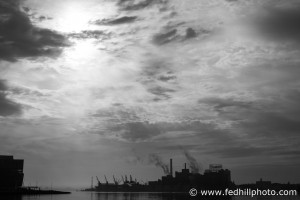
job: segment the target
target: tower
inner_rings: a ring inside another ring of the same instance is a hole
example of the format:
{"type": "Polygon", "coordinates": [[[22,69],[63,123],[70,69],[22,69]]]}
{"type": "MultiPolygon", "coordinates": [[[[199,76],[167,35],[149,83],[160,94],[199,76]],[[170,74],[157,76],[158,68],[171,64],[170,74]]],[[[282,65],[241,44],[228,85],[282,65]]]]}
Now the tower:
{"type": "Polygon", "coordinates": [[[172,159],[170,159],[170,175],[173,176],[173,172],[172,159]]]}

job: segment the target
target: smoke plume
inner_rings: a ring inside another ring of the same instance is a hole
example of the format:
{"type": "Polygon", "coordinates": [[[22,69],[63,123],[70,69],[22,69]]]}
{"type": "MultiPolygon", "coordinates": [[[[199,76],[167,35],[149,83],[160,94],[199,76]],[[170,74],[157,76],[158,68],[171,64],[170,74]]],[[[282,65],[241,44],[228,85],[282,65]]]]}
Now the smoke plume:
{"type": "Polygon", "coordinates": [[[162,161],[161,157],[156,154],[150,154],[149,157],[149,163],[154,164],[156,166],[161,167],[166,175],[170,173],[169,168],[169,166],[162,161]]]}
{"type": "Polygon", "coordinates": [[[194,157],[186,150],[184,150],[184,154],[188,162],[188,164],[190,168],[192,173],[199,173],[200,169],[199,165],[194,157]]]}

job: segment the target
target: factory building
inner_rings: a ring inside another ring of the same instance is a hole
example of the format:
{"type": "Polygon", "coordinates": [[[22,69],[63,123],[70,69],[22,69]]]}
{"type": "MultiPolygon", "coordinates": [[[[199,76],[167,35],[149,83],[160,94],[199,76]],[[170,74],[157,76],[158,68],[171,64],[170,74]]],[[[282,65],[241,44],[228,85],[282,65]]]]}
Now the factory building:
{"type": "Polygon", "coordinates": [[[224,189],[228,187],[231,183],[231,174],[230,170],[226,169],[224,170],[220,164],[210,164],[209,169],[205,170],[203,177],[204,181],[204,184],[206,188],[213,188],[218,187],[216,188],[224,189]]]}
{"type": "Polygon", "coordinates": [[[196,173],[191,173],[187,167],[184,163],[184,168],[179,172],[176,171],[173,177],[172,160],[171,158],[170,163],[170,174],[167,175],[156,181],[149,181],[149,187],[150,191],[186,191],[192,187],[206,189],[224,189],[228,188],[232,186],[231,177],[231,172],[227,169],[223,169],[222,165],[218,164],[211,164],[207,170],[205,170],[204,174],[196,173]]]}

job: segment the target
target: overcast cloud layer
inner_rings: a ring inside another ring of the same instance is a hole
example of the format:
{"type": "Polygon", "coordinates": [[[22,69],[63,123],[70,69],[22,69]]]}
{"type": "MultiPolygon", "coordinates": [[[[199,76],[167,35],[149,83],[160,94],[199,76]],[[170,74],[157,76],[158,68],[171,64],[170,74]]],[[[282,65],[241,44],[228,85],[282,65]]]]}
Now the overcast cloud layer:
{"type": "Polygon", "coordinates": [[[12,154],[25,160],[25,182],[38,180],[45,185],[55,182],[59,185],[88,185],[90,176],[108,174],[133,174],[144,180],[153,180],[162,175],[162,171],[140,160],[154,153],[159,154],[166,162],[171,156],[175,162],[175,169],[179,171],[186,160],[183,152],[189,151],[205,169],[211,163],[221,163],[232,171],[233,180],[237,183],[253,182],[260,177],[281,182],[299,182],[300,152],[300,78],[300,3],[295,0],[235,0],[120,0],[110,1],[88,0],[84,1],[76,0],[31,0],[21,1],[0,0],[0,154],[12,154]],[[50,179],[46,174],[52,174],[50,179]]]}

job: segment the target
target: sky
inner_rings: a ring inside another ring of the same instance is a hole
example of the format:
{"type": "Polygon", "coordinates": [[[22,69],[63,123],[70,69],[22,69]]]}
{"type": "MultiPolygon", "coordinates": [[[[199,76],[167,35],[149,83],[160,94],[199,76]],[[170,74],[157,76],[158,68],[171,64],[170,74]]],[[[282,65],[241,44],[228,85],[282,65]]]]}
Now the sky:
{"type": "Polygon", "coordinates": [[[172,157],[175,171],[181,170],[184,163],[193,158],[198,162],[200,174],[212,163],[221,164],[230,170],[235,183],[251,183],[261,178],[275,182],[300,183],[300,86],[300,27],[300,1],[295,0],[86,0],[0,0],[0,154],[9,154],[24,160],[25,185],[90,187],[91,176],[98,176],[103,182],[105,174],[112,182],[112,176],[131,175],[139,180],[155,180],[163,175],[163,170],[156,166],[152,159],[154,155],[166,163],[172,157]]]}

